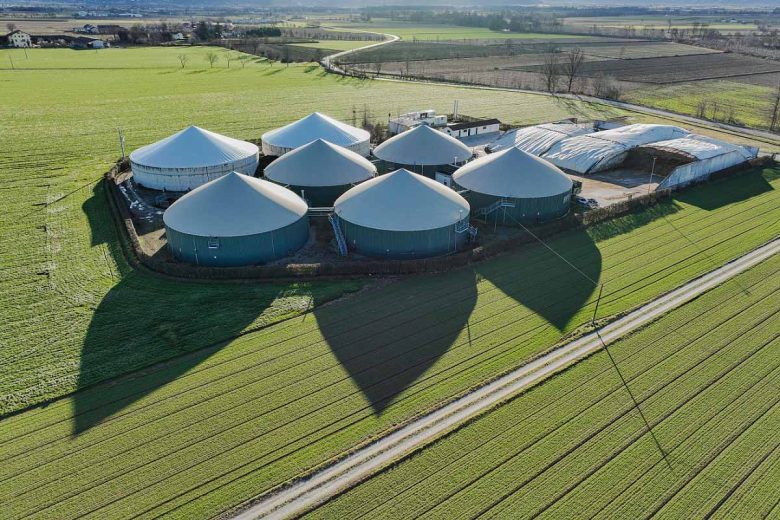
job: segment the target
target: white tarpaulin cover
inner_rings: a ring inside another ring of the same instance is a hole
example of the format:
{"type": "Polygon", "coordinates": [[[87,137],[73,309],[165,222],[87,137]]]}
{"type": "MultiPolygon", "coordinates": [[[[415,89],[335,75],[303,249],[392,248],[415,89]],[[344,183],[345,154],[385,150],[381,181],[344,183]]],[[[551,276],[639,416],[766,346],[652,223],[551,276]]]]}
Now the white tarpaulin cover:
{"type": "Polygon", "coordinates": [[[190,126],[179,132],[152,144],[139,148],[130,154],[131,167],[136,182],[148,188],[178,191],[184,191],[194,188],[234,170],[253,175],[258,165],[259,148],[254,144],[225,136],[194,126],[190,126]]]}
{"type": "Polygon", "coordinates": [[[345,124],[319,112],[315,112],[299,120],[277,129],[262,134],[262,150],[265,155],[280,156],[294,149],[318,139],[323,139],[329,142],[349,149],[367,157],[370,153],[370,135],[367,131],[345,124]]]}
{"type": "Polygon", "coordinates": [[[687,154],[698,160],[702,160],[729,153],[736,152],[742,155],[746,161],[754,156],[750,150],[744,147],[706,136],[695,134],[688,134],[690,135],[680,138],[652,143],[647,147],[662,149],[666,149],[687,154]]]}
{"type": "Polygon", "coordinates": [[[573,184],[570,178],[558,168],[547,161],[516,148],[511,147],[505,150],[484,156],[461,167],[453,175],[453,179],[458,185],[475,192],[499,197],[516,198],[536,198],[552,196],[570,192],[573,184]]]}
{"type": "Polygon", "coordinates": [[[470,206],[464,198],[451,189],[436,181],[404,169],[400,169],[388,174],[376,177],[352,188],[335,201],[335,213],[341,218],[352,223],[369,228],[392,231],[418,231],[442,228],[459,222],[469,215],[470,206]]]}
{"type": "Polygon", "coordinates": [[[421,166],[450,164],[466,161],[472,156],[472,151],[465,145],[453,137],[425,125],[421,125],[395,136],[384,142],[375,148],[373,155],[378,158],[396,164],[421,166]]]}
{"type": "Polygon", "coordinates": [[[605,170],[618,165],[625,159],[628,151],[642,145],[679,138],[689,135],[688,131],[675,126],[651,124],[635,124],[599,132],[567,138],[555,144],[542,156],[554,164],[562,168],[583,174],[605,170]]]}
{"type": "Polygon", "coordinates": [[[165,211],[163,219],[166,226],[181,233],[207,237],[229,237],[253,235],[279,229],[298,221],[307,213],[308,207],[304,200],[290,190],[274,183],[234,172],[206,184],[181,197],[165,211]]]}
{"type": "Polygon", "coordinates": [[[354,152],[321,139],[318,139],[281,156],[264,169],[264,176],[278,183],[295,186],[340,186],[362,182],[376,175],[376,168],[370,161],[354,152]]]}
{"type": "Polygon", "coordinates": [[[516,147],[534,155],[540,156],[558,142],[568,137],[587,134],[595,132],[592,124],[580,124],[568,123],[550,123],[532,126],[509,131],[488,146],[491,152],[496,152],[511,147],[516,147]]]}

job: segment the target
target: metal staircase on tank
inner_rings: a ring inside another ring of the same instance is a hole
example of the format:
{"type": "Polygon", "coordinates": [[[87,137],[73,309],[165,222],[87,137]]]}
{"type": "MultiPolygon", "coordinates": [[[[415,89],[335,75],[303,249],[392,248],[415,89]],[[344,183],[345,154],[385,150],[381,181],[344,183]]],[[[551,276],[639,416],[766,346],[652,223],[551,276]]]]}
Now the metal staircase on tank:
{"type": "Polygon", "coordinates": [[[339,253],[342,256],[347,256],[348,252],[347,245],[346,241],[337,218],[334,218],[333,214],[329,214],[328,217],[330,223],[333,229],[336,239],[338,247],[339,253]]]}
{"type": "Polygon", "coordinates": [[[467,232],[470,240],[475,239],[477,234],[477,228],[470,225],[468,221],[461,221],[456,224],[454,231],[459,234],[467,232]]]}
{"type": "Polygon", "coordinates": [[[514,208],[516,206],[515,202],[505,198],[502,198],[490,205],[482,208],[477,209],[476,215],[485,217],[491,214],[501,208],[510,207],[514,208]]]}

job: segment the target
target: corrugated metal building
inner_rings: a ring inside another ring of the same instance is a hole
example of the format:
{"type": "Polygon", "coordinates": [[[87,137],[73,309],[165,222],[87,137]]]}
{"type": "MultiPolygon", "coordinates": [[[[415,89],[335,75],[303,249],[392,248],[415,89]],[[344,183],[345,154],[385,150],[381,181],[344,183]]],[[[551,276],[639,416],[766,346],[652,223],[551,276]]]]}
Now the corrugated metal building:
{"type": "Polygon", "coordinates": [[[167,209],[163,216],[169,248],[175,257],[185,262],[209,266],[241,266],[268,262],[289,255],[304,245],[309,237],[309,228],[306,203],[292,191],[271,182],[233,172],[202,186],[183,196],[167,209]]]}
{"type": "Polygon", "coordinates": [[[259,162],[259,148],[254,144],[224,136],[195,126],[191,126],[171,136],[133,151],[130,155],[130,162],[135,182],[147,188],[179,192],[188,191],[233,171],[254,175],[259,162]]]}
{"type": "Polygon", "coordinates": [[[345,124],[319,112],[315,112],[299,120],[277,129],[262,134],[262,150],[265,155],[274,156],[280,156],[317,139],[323,139],[333,144],[347,148],[365,157],[370,155],[370,135],[367,131],[345,124]]]}
{"type": "Polygon", "coordinates": [[[398,259],[422,258],[454,253],[463,247],[468,239],[469,217],[469,204],[465,199],[449,188],[435,181],[404,169],[400,169],[388,174],[376,177],[353,188],[340,197],[335,204],[335,214],[348,246],[360,254],[398,259]]]}
{"type": "Polygon", "coordinates": [[[374,150],[373,155],[388,164],[390,168],[403,168],[433,178],[438,168],[445,165],[462,163],[469,160],[472,156],[472,151],[465,145],[456,139],[442,132],[425,125],[421,125],[393,137],[379,145],[374,150]]]}
{"type": "Polygon", "coordinates": [[[331,207],[336,199],[352,187],[375,176],[377,172],[375,166],[367,159],[354,152],[321,139],[317,139],[278,158],[265,168],[264,176],[272,181],[285,186],[303,197],[311,207],[331,207]]]}
{"type": "Polygon", "coordinates": [[[454,183],[459,187],[469,191],[463,195],[469,201],[473,214],[508,225],[541,223],[564,215],[569,211],[573,183],[571,179],[558,168],[547,161],[516,148],[511,147],[502,151],[484,156],[459,168],[453,176],[454,183]]]}

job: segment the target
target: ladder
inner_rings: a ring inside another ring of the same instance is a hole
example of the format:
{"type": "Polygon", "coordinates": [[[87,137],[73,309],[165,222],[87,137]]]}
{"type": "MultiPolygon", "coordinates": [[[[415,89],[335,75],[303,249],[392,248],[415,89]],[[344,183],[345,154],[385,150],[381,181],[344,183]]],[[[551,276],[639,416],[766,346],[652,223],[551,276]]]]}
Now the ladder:
{"type": "Polygon", "coordinates": [[[514,207],[516,206],[514,202],[507,199],[503,198],[486,207],[480,208],[476,212],[478,216],[486,216],[490,214],[503,207],[514,207]]]}
{"type": "Polygon", "coordinates": [[[342,256],[347,256],[348,250],[346,241],[341,229],[338,219],[334,218],[333,214],[329,214],[328,217],[334,232],[336,239],[338,247],[339,253],[342,256]]]}

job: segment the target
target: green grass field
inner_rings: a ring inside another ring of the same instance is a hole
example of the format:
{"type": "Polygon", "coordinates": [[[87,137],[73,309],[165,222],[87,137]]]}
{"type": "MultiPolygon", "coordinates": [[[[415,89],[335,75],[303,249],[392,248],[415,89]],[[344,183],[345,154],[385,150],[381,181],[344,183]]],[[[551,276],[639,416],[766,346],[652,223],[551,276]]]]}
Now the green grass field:
{"type": "Polygon", "coordinates": [[[0,64],[9,68],[11,55],[18,70],[0,69],[0,112],[15,115],[0,131],[0,198],[3,208],[0,254],[0,316],[6,325],[0,332],[0,413],[7,413],[165,358],[198,349],[309,308],[312,301],[324,301],[361,286],[361,282],[300,284],[210,285],[159,280],[144,273],[130,271],[122,259],[102,188],[97,182],[120,153],[116,131],[119,126],[125,130],[128,151],[162,138],[192,123],[240,138],[258,138],[264,131],[282,125],[318,109],[349,122],[354,108],[359,119],[366,105],[374,118],[420,106],[446,111],[457,98],[463,111],[500,116],[508,122],[526,123],[576,115],[596,117],[620,113],[604,107],[557,103],[549,98],[459,89],[361,81],[325,75],[313,65],[272,66],[263,61],[253,61],[244,67],[222,61],[213,69],[209,68],[203,48],[187,49],[190,59],[183,71],[177,58],[182,49],[145,48],[100,51],[29,50],[27,61],[21,51],[0,51],[0,64]]]}
{"type": "MultiPolygon", "coordinates": [[[[161,279],[126,266],[98,179],[117,156],[116,127],[124,128],[130,150],[193,123],[240,138],[249,138],[318,109],[349,122],[353,109],[368,105],[377,120],[389,112],[423,106],[446,111],[457,98],[463,112],[502,117],[505,122],[530,123],[571,116],[600,117],[621,112],[534,95],[348,79],[327,75],[309,65],[282,67],[254,61],[245,67],[208,69],[201,49],[192,50],[191,68],[179,69],[174,48],[164,53],[117,50],[113,52],[29,51],[30,70],[0,70],[0,112],[15,114],[0,134],[0,199],[4,205],[0,251],[1,385],[3,414],[81,389],[65,398],[0,419],[0,496],[4,517],[77,518],[153,517],[163,514],[183,518],[206,518],[294,477],[402,421],[540,353],[587,321],[593,313],[594,286],[542,248],[532,246],[475,267],[438,276],[413,277],[324,306],[317,304],[361,287],[360,281],[296,284],[241,283],[205,284],[161,279]],[[168,360],[118,379],[120,375],[161,360],[168,360]]],[[[554,238],[552,246],[605,288],[598,316],[623,312],[760,244],[778,233],[780,172],[770,169],[694,189],[651,210],[554,238]]]]}
{"type": "MultiPolygon", "coordinates": [[[[719,117],[724,120],[732,109],[735,118],[742,123],[757,128],[767,128],[769,123],[768,115],[771,104],[772,89],[768,87],[723,80],[712,80],[678,84],[641,87],[627,91],[625,98],[626,101],[689,115],[696,115],[697,107],[702,99],[711,104],[716,101],[719,106],[719,117]]],[[[711,118],[711,108],[706,115],[711,118]]]]}
{"type": "MultiPolygon", "coordinates": [[[[370,291],[240,338],[227,345],[206,349],[128,378],[80,392],[44,407],[10,417],[0,423],[0,495],[9,517],[37,516],[63,518],[171,515],[180,518],[206,518],[336,456],[368,438],[543,351],[592,317],[595,301],[594,285],[540,246],[530,247],[487,263],[443,275],[412,278],[377,291],[370,291]]],[[[563,234],[549,243],[591,278],[606,284],[597,316],[617,314],[669,290],[778,234],[780,171],[768,170],[695,189],[655,209],[596,226],[588,231],[563,234]]]]}
{"type": "Polygon", "coordinates": [[[772,258],[610,347],[610,351],[665,452],[667,466],[605,352],[594,355],[466,425],[309,514],[306,518],[529,518],[729,518],[764,518],[777,516],[780,475],[780,412],[778,388],[780,381],[780,258],[772,258]]]}
{"type": "MultiPolygon", "coordinates": [[[[351,30],[359,30],[396,35],[403,40],[457,40],[472,39],[476,40],[483,39],[487,40],[496,39],[537,39],[541,40],[574,39],[581,37],[569,35],[541,33],[516,33],[493,31],[487,28],[454,26],[439,24],[421,24],[380,19],[377,19],[369,23],[340,23],[334,24],[334,29],[351,30]]],[[[588,38],[584,36],[580,38],[588,38]]]]}

